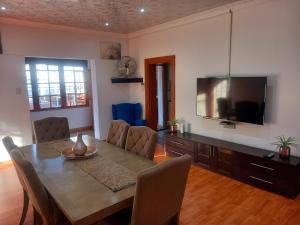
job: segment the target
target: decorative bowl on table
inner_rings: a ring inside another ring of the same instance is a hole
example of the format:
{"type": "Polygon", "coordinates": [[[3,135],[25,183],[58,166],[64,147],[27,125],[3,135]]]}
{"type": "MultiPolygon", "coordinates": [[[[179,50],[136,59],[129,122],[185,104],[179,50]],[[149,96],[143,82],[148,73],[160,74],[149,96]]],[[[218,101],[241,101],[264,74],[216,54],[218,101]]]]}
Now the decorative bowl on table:
{"type": "Polygon", "coordinates": [[[73,152],[72,148],[68,148],[64,149],[61,153],[63,157],[64,156],[67,159],[84,159],[89,158],[93,156],[97,153],[97,148],[96,148],[93,146],[87,146],[87,151],[82,155],[77,155],[73,152]]]}

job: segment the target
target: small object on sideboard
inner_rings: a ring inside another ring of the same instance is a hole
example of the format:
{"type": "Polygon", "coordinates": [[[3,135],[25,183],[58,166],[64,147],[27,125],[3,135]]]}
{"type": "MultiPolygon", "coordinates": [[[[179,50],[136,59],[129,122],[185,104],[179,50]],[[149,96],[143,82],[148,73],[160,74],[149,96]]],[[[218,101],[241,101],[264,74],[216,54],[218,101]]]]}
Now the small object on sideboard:
{"type": "Polygon", "coordinates": [[[179,123],[178,125],[179,129],[178,129],[180,133],[184,133],[184,124],[183,123],[179,123]]]}
{"type": "Polygon", "coordinates": [[[278,147],[279,149],[279,155],[281,159],[289,159],[291,150],[291,147],[297,147],[296,139],[294,137],[288,136],[290,137],[286,137],[283,135],[281,136],[275,137],[276,141],[276,142],[271,143],[271,145],[274,145],[278,147]]]}
{"type": "Polygon", "coordinates": [[[170,124],[170,132],[172,133],[176,133],[178,128],[178,120],[177,119],[173,119],[169,121],[168,122],[169,126],[170,124]]]}
{"type": "Polygon", "coordinates": [[[264,157],[265,158],[271,159],[272,158],[275,156],[275,153],[271,152],[272,153],[265,154],[264,157]]]}

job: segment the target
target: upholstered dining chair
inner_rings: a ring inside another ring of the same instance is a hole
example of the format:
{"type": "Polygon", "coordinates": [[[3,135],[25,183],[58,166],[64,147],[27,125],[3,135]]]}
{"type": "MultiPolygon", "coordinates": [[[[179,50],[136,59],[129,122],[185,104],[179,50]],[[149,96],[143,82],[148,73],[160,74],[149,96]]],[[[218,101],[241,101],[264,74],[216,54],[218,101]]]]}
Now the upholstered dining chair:
{"type": "Polygon", "coordinates": [[[126,216],[123,211],[105,219],[99,224],[103,225],[128,225],[126,224],[135,225],[179,225],[179,216],[185,190],[188,174],[192,160],[190,156],[186,155],[179,157],[170,159],[161,163],[138,174],[136,189],[131,217],[126,216]]]}
{"type": "MultiPolygon", "coordinates": [[[[28,209],[29,202],[28,195],[27,193],[25,184],[21,176],[19,171],[18,171],[16,167],[15,167],[18,178],[23,190],[23,207],[21,217],[19,221],[19,225],[21,225],[24,223],[28,209]]],[[[17,148],[17,147],[13,141],[13,140],[11,137],[7,136],[2,139],[3,145],[4,145],[6,149],[10,156],[11,151],[15,148],[17,148]]],[[[12,160],[12,161],[15,166],[15,163],[13,159],[12,160]]]]}
{"type": "Polygon", "coordinates": [[[40,143],[50,141],[69,138],[70,137],[70,133],[69,128],[68,119],[64,117],[49,117],[43,119],[34,121],[33,124],[35,139],[36,143],[40,143]]]}
{"type": "Polygon", "coordinates": [[[122,120],[113,120],[112,122],[111,120],[110,127],[108,132],[108,136],[106,140],[108,143],[112,144],[121,148],[124,148],[125,143],[127,135],[128,130],[130,126],[128,123],[122,120]]]}
{"type": "Polygon", "coordinates": [[[126,137],[125,151],[126,150],[149,159],[152,160],[154,156],[154,153],[157,140],[157,132],[148,127],[142,126],[133,126],[128,129],[127,139],[126,137]]]}
{"type": "Polygon", "coordinates": [[[68,225],[70,224],[62,215],[56,206],[53,200],[50,199],[47,193],[35,171],[31,163],[25,159],[21,152],[18,148],[14,148],[11,152],[11,156],[15,163],[15,166],[19,172],[26,186],[28,195],[34,209],[34,224],[37,225],[68,225]]]}

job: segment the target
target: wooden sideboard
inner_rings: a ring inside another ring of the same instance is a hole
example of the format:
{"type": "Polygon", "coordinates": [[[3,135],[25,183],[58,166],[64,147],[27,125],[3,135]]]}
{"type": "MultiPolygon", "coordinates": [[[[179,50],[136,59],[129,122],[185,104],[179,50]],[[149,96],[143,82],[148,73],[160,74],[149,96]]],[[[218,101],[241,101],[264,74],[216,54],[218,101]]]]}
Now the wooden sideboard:
{"type": "Polygon", "coordinates": [[[165,145],[167,153],[175,156],[179,156],[185,154],[192,156],[194,164],[210,170],[230,177],[254,186],[275,193],[291,198],[295,198],[298,194],[300,190],[300,158],[298,157],[291,156],[289,160],[282,160],[277,153],[270,159],[263,157],[272,151],[270,151],[234,143],[222,140],[189,133],[174,133],[176,134],[166,133],[165,145]]]}

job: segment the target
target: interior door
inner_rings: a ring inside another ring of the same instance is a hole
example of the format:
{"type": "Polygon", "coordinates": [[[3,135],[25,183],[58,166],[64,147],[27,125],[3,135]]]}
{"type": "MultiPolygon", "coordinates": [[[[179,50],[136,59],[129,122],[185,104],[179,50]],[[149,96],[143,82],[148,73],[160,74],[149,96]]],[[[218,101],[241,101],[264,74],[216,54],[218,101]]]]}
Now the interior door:
{"type": "Polygon", "coordinates": [[[149,71],[150,73],[148,77],[149,91],[149,100],[148,105],[151,114],[148,116],[147,117],[147,126],[153,129],[153,130],[157,130],[158,118],[158,114],[157,95],[157,89],[156,70],[156,66],[155,64],[151,64],[150,66],[149,64],[149,71]]]}
{"type": "Polygon", "coordinates": [[[169,101],[169,113],[167,114],[169,118],[164,119],[167,121],[175,118],[175,54],[170,56],[166,56],[144,59],[145,71],[145,113],[146,117],[147,125],[153,129],[157,130],[158,120],[158,114],[157,97],[156,99],[157,93],[156,72],[156,65],[161,64],[168,64],[168,73],[170,82],[169,87],[168,93],[169,101]]]}

